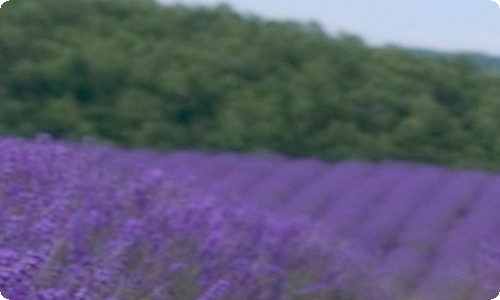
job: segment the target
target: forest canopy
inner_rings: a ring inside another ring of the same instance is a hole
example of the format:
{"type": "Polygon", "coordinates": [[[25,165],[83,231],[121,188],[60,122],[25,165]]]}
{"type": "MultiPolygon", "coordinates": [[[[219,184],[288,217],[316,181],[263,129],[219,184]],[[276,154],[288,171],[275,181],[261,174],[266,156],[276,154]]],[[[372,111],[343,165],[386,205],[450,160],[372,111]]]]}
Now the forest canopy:
{"type": "Polygon", "coordinates": [[[419,55],[405,49],[368,47],[360,37],[347,34],[329,36],[317,23],[279,22],[238,14],[225,4],[212,8],[161,5],[149,0],[49,0],[45,1],[23,0],[4,3],[0,15],[0,135],[30,137],[39,132],[47,132],[59,139],[78,140],[87,135],[99,142],[127,147],[155,148],[162,151],[189,148],[210,151],[272,151],[294,156],[315,157],[331,161],[351,158],[371,160],[396,159],[446,164],[452,166],[500,170],[500,98],[500,74],[480,69],[477,63],[468,56],[419,55]]]}

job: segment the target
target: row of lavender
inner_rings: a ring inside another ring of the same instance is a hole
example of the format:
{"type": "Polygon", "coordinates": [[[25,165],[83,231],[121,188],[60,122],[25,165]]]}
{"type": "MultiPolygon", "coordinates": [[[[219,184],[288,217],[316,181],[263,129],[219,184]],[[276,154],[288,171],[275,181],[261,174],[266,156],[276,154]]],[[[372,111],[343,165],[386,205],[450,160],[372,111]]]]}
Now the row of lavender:
{"type": "MultiPolygon", "coordinates": [[[[34,142],[17,139],[0,138],[0,292],[9,300],[102,299],[196,299],[200,300],[233,299],[336,299],[339,294],[348,295],[354,299],[391,299],[367,271],[374,269],[377,258],[362,245],[332,236],[323,231],[323,224],[292,214],[272,214],[250,205],[234,205],[224,197],[216,197],[217,192],[204,190],[217,181],[217,175],[205,173],[212,181],[198,182],[202,164],[188,155],[161,155],[145,151],[126,151],[89,145],[72,145],[53,141],[42,135],[34,142]]],[[[229,155],[229,166],[241,158],[229,155]]],[[[263,156],[263,164],[270,162],[263,156]]]]}
{"type": "Polygon", "coordinates": [[[168,155],[163,161],[174,173],[191,176],[195,186],[201,191],[209,192],[227,203],[250,203],[284,217],[304,217],[322,223],[327,237],[346,238],[361,241],[377,257],[375,270],[371,276],[383,279],[379,283],[389,289],[398,300],[413,297],[419,299],[491,299],[500,289],[500,176],[480,171],[454,171],[441,167],[388,161],[377,164],[349,161],[331,165],[315,160],[295,160],[276,155],[241,155],[229,153],[214,155],[209,155],[196,152],[179,152],[168,155]],[[477,286],[485,288],[484,293],[476,293],[477,286]]]}

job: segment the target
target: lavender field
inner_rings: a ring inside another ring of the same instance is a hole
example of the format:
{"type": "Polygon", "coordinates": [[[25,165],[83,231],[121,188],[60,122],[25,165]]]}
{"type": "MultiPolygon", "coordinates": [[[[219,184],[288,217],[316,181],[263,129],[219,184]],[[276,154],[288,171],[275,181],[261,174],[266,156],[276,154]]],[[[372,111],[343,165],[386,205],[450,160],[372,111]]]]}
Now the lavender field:
{"type": "Polygon", "coordinates": [[[340,300],[427,299],[431,300],[492,299],[500,289],[500,176],[480,171],[458,171],[436,166],[389,161],[374,163],[355,161],[327,163],[310,159],[294,159],[272,154],[209,154],[187,151],[164,154],[142,150],[128,151],[86,143],[74,144],[52,141],[48,136],[41,135],[34,141],[6,138],[0,140],[0,293],[9,300],[97,299],[256,300],[340,300]]]}

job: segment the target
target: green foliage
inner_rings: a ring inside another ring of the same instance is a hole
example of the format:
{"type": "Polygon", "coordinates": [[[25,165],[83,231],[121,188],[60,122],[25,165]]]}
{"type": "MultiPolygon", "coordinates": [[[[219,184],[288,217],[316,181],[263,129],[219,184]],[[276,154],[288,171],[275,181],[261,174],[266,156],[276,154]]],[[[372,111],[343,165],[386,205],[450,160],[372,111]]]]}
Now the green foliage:
{"type": "Polygon", "coordinates": [[[493,73],[500,73],[500,57],[493,56],[480,53],[472,52],[464,52],[450,55],[446,53],[436,51],[419,49],[406,49],[416,55],[423,57],[431,57],[443,59],[464,59],[468,61],[468,63],[482,70],[493,73]]]}
{"type": "Polygon", "coordinates": [[[76,139],[88,134],[99,141],[130,147],[149,147],[165,150],[192,148],[207,150],[276,151],[295,156],[313,156],[329,160],[355,158],[375,160],[390,158],[445,163],[450,165],[499,169],[494,162],[500,153],[499,114],[499,77],[493,73],[481,72],[467,56],[447,57],[424,55],[391,47],[379,49],[368,48],[359,37],[344,34],[334,37],[327,36],[317,23],[277,22],[236,14],[226,4],[213,8],[174,6],[164,6],[148,0],[46,0],[7,1],[0,13],[0,134],[30,136],[42,130],[61,138],[76,139]]]}

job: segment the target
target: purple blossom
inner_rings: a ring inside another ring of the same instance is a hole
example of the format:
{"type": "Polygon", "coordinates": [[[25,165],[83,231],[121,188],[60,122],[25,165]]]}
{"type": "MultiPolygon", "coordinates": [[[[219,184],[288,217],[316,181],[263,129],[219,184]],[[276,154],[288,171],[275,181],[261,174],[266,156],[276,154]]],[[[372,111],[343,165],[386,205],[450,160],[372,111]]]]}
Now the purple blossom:
{"type": "Polygon", "coordinates": [[[33,143],[20,139],[0,139],[0,242],[0,291],[9,299],[124,299],[274,300],[305,299],[331,300],[341,296],[372,300],[387,299],[391,300],[423,296],[427,299],[449,299],[457,292],[478,299],[492,292],[499,282],[497,244],[500,185],[499,177],[479,171],[453,171],[440,167],[393,162],[372,163],[351,161],[331,164],[305,159],[296,160],[277,155],[245,155],[233,153],[213,155],[192,151],[163,154],[143,150],[128,151],[88,144],[83,146],[55,141],[45,135],[39,135],[33,143]]]}

